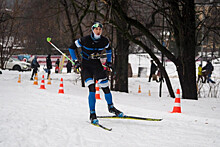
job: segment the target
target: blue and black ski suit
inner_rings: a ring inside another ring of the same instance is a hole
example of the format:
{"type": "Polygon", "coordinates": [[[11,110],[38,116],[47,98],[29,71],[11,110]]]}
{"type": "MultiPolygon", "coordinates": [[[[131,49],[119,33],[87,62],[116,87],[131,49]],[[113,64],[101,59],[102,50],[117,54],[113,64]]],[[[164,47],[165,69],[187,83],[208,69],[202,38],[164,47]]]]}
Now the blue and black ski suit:
{"type": "Polygon", "coordinates": [[[77,40],[69,47],[69,51],[71,56],[73,60],[77,60],[75,53],[75,49],[81,47],[82,49],[81,55],[82,57],[81,69],[81,73],[84,79],[85,79],[85,83],[89,88],[89,97],[88,97],[90,112],[94,111],[95,113],[95,105],[96,101],[95,94],[95,80],[97,80],[100,86],[104,92],[105,94],[105,98],[109,106],[113,104],[112,100],[112,96],[110,91],[109,89],[108,80],[106,74],[99,58],[103,50],[106,49],[107,58],[107,62],[111,62],[111,55],[112,51],[110,47],[108,39],[102,36],[101,35],[101,39],[95,40],[92,35],[88,35],[77,40]]]}

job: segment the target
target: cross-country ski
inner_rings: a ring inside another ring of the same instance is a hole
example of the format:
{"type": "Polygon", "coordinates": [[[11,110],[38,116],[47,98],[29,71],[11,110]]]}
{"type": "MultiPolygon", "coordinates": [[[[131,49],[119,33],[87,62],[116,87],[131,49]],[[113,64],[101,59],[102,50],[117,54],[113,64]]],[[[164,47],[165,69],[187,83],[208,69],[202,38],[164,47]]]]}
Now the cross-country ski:
{"type": "Polygon", "coordinates": [[[112,119],[125,119],[138,120],[153,121],[162,121],[162,119],[154,118],[141,117],[133,116],[128,116],[126,115],[122,117],[116,116],[97,116],[97,118],[101,118],[112,119]]]}

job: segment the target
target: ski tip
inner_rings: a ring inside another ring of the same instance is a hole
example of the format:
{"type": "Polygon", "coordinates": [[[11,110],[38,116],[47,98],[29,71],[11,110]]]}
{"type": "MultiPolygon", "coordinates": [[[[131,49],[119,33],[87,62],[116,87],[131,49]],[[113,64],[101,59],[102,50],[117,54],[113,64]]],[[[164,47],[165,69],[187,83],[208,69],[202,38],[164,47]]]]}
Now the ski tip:
{"type": "Polygon", "coordinates": [[[94,124],[95,123],[90,123],[93,125],[101,128],[108,131],[112,131],[112,128],[108,128],[98,123],[94,124]]]}
{"type": "Polygon", "coordinates": [[[49,37],[47,37],[47,42],[50,42],[51,40],[51,38],[49,37]]]}
{"type": "Polygon", "coordinates": [[[112,131],[112,128],[108,128],[104,127],[102,128],[108,131],[112,131]]]}

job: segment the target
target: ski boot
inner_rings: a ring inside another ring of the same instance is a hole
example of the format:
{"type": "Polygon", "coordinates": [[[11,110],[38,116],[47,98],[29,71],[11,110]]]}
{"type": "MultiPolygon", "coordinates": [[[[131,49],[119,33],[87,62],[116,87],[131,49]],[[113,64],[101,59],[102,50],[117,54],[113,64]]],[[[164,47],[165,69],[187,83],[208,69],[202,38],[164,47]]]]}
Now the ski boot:
{"type": "Polygon", "coordinates": [[[115,108],[113,104],[109,105],[108,104],[108,108],[109,112],[114,114],[119,117],[123,117],[124,116],[123,112],[122,112],[115,108]]]}
{"type": "Polygon", "coordinates": [[[92,124],[98,124],[98,119],[97,119],[95,111],[91,111],[90,114],[90,120],[92,124]]]}

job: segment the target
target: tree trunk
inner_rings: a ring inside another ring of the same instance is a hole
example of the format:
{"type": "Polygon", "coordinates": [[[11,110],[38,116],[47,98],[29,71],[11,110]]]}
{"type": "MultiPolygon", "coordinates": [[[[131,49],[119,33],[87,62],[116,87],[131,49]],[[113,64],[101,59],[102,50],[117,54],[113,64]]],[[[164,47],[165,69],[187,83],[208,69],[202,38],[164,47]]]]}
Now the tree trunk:
{"type": "Polygon", "coordinates": [[[180,83],[182,90],[182,98],[189,99],[198,100],[197,95],[197,91],[195,83],[196,83],[196,79],[195,66],[195,62],[191,60],[192,61],[188,60],[190,61],[183,61],[185,62],[184,64],[188,66],[179,66],[177,69],[179,77],[180,83]]]}
{"type": "Polygon", "coordinates": [[[115,60],[116,61],[115,64],[116,69],[115,70],[116,74],[115,81],[115,90],[117,91],[124,92],[128,92],[128,57],[129,51],[128,49],[129,45],[129,41],[124,39],[124,38],[120,31],[119,33],[117,30],[117,44],[115,60]]]}
{"type": "Polygon", "coordinates": [[[182,89],[182,97],[186,99],[189,99],[198,100],[197,94],[196,83],[196,76],[195,55],[196,44],[195,37],[195,17],[194,2],[190,1],[191,0],[186,0],[186,3],[184,8],[183,6],[182,16],[184,24],[181,24],[178,29],[178,39],[177,44],[180,51],[180,53],[178,57],[177,68],[178,73],[180,82],[182,89]]]}
{"type": "MultiPolygon", "coordinates": [[[[128,61],[129,49],[128,51],[129,45],[129,40],[124,37],[122,33],[122,32],[117,30],[116,32],[117,34],[117,43],[115,59],[115,70],[116,74],[115,79],[115,90],[118,91],[123,92],[127,92],[128,94],[128,61]]],[[[121,18],[116,17],[115,22],[116,20],[117,25],[121,26],[125,32],[126,30],[127,32],[127,23],[120,19],[121,18]]],[[[120,0],[122,1],[118,1],[124,10],[125,14],[127,11],[127,7],[128,1],[124,0],[120,0]]]]}
{"type": "Polygon", "coordinates": [[[191,99],[198,100],[197,94],[196,83],[196,72],[195,59],[194,57],[196,56],[190,56],[194,54],[195,54],[195,50],[193,48],[194,45],[191,40],[194,40],[189,38],[193,38],[189,36],[188,37],[183,37],[183,39],[185,43],[180,43],[184,46],[181,48],[184,48],[183,54],[183,58],[179,60],[179,64],[177,65],[177,69],[179,77],[180,83],[182,90],[182,97],[186,99],[191,99]]]}

